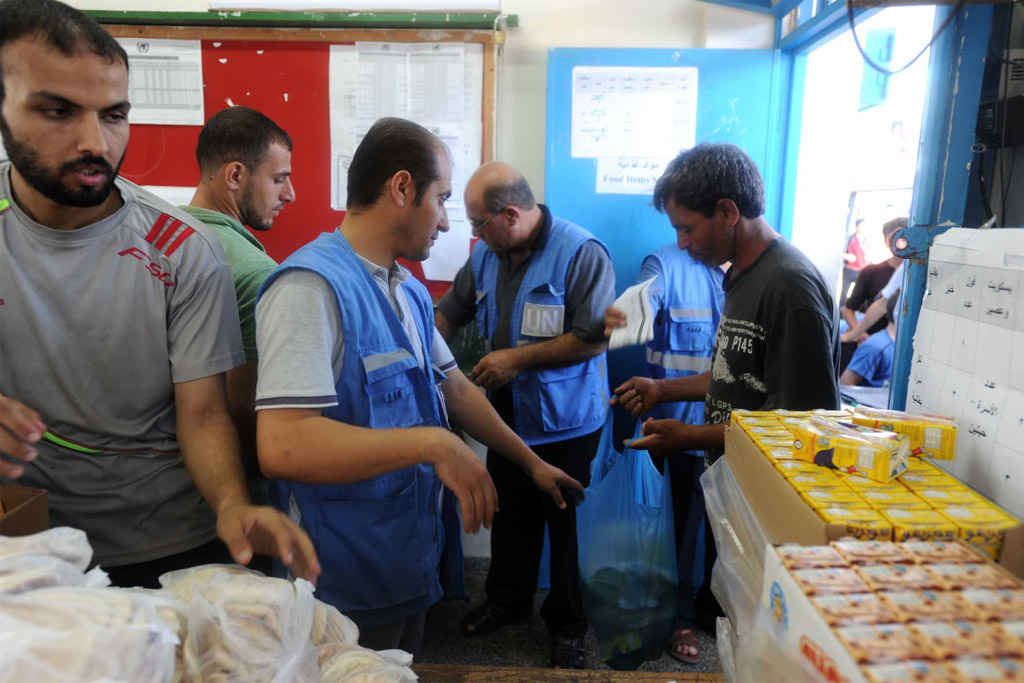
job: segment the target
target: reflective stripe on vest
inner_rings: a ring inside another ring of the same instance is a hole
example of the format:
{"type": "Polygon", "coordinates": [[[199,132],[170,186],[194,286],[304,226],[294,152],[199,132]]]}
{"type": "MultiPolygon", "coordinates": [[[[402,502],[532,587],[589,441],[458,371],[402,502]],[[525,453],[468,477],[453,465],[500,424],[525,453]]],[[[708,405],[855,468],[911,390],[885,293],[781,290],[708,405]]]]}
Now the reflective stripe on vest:
{"type": "Polygon", "coordinates": [[[698,373],[710,370],[712,365],[712,357],[699,357],[686,355],[666,353],[659,351],[655,351],[648,347],[646,350],[646,359],[648,363],[660,366],[670,370],[685,371],[689,371],[698,373]]]}

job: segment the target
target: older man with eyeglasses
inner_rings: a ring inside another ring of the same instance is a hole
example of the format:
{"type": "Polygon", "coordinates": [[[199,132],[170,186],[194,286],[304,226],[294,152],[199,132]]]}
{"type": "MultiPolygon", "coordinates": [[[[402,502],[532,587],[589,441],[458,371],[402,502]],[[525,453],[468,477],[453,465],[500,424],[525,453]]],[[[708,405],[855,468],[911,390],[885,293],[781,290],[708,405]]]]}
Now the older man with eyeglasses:
{"type": "MultiPolygon", "coordinates": [[[[470,379],[485,389],[498,413],[541,458],[588,485],[589,465],[597,449],[608,396],[602,314],[614,298],[614,273],[607,248],[585,229],[553,216],[547,207],[536,202],[527,182],[513,167],[497,161],[478,168],[465,187],[465,208],[475,236],[481,239],[439,305],[435,323],[444,338],[451,341],[458,329],[475,319],[489,351],[471,372],[470,379]]],[[[560,510],[529,489],[529,480],[488,452],[487,465],[499,496],[499,511],[494,518],[491,541],[491,563],[486,585],[487,601],[469,612],[462,625],[465,635],[480,636],[531,616],[545,525],[549,528],[551,547],[551,590],[540,611],[552,635],[552,667],[583,668],[583,639],[587,626],[578,584],[575,509],[560,510]]]]}

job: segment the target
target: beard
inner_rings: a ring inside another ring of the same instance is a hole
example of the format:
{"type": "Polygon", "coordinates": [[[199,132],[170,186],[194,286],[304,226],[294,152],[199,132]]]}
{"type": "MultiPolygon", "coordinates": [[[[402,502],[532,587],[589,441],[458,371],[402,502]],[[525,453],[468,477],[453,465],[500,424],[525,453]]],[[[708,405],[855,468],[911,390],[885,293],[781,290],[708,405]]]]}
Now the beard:
{"type": "Polygon", "coordinates": [[[15,138],[5,119],[0,115],[0,136],[13,166],[31,187],[48,199],[60,205],[84,208],[97,206],[106,201],[113,187],[124,156],[118,161],[117,168],[112,168],[105,159],[87,155],[73,161],[64,163],[59,169],[54,170],[46,166],[35,149],[15,138]],[[62,183],[62,178],[82,165],[99,166],[107,175],[107,181],[96,187],[71,188],[62,183]]]}
{"type": "Polygon", "coordinates": [[[257,231],[267,231],[272,227],[273,221],[273,217],[262,217],[256,208],[250,184],[243,192],[239,202],[239,214],[242,220],[243,225],[257,231]]]}

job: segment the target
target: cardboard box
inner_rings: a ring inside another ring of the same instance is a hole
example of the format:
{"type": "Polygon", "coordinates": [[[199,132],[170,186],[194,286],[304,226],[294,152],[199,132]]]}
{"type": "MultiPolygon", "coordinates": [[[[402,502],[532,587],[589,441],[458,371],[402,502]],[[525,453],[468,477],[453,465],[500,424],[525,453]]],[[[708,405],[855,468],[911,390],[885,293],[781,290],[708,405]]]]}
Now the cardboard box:
{"type": "MultiPolygon", "coordinates": [[[[774,466],[772,462],[763,456],[752,440],[740,428],[726,427],[725,457],[734,476],[749,502],[760,519],[773,544],[796,543],[803,545],[823,545],[846,535],[846,525],[826,523],[807,503],[774,466]]],[[[1024,525],[1019,524],[1006,531],[1005,545],[999,564],[1018,576],[1024,577],[1024,525]]]]}
{"type": "Polygon", "coordinates": [[[13,536],[21,536],[34,534],[47,530],[49,526],[49,519],[47,501],[47,494],[46,490],[9,485],[0,485],[0,503],[3,507],[4,514],[0,515],[0,535],[13,536]]]}

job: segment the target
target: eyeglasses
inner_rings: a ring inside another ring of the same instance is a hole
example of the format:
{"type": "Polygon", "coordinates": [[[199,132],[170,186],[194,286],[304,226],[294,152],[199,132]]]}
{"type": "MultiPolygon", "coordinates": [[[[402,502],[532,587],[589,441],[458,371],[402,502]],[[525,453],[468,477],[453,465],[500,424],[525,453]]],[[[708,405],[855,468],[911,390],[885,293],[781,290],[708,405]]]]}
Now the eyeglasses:
{"type": "Polygon", "coordinates": [[[469,223],[474,231],[479,231],[489,223],[496,217],[504,212],[507,206],[501,207],[501,209],[494,213],[486,219],[482,221],[476,219],[468,218],[469,223]]]}

